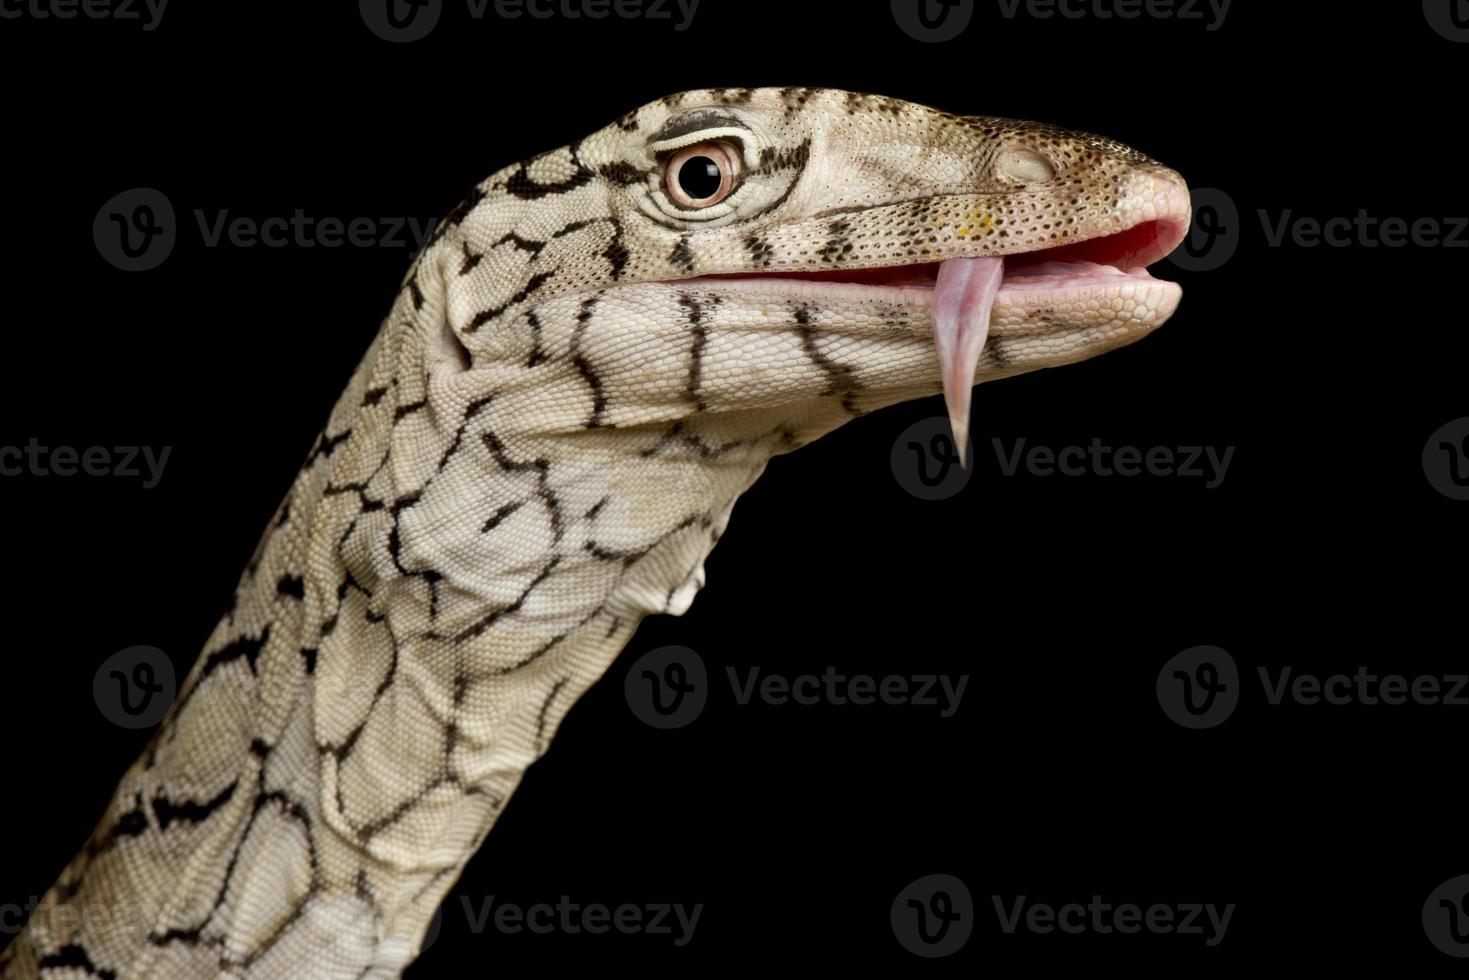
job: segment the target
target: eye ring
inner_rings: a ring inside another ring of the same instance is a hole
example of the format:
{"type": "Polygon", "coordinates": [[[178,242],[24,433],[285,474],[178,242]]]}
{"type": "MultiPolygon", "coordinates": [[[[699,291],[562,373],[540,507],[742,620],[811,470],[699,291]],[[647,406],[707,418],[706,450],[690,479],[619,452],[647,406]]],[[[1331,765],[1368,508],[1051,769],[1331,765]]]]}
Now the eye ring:
{"type": "Polygon", "coordinates": [[[684,209],[704,209],[720,203],[732,193],[738,173],[739,155],[729,143],[718,141],[695,144],[679,149],[669,156],[664,166],[664,189],[674,204],[684,209]]]}

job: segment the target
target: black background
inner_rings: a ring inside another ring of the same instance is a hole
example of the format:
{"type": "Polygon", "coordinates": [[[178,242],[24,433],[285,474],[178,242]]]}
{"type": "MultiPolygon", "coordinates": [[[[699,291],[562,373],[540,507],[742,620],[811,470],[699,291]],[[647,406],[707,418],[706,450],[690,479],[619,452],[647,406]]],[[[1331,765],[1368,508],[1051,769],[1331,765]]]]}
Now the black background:
{"type": "Polygon", "coordinates": [[[822,85],[887,94],[955,111],[1031,118],[1117,137],[1231,197],[1240,211],[1234,258],[1211,272],[1159,271],[1185,285],[1180,312],[1155,336],[1091,362],[980,387],[974,399],[978,471],[964,493],[940,503],[915,500],[893,479],[888,449],[910,423],[942,413],[937,398],[865,417],[772,466],[740,503],[689,614],[648,620],[606,678],[579,703],[459,883],[436,940],[409,977],[476,975],[525,967],[858,967],[944,973],[1121,965],[1220,973],[1258,964],[1458,969],[1426,940],[1419,913],[1435,886],[1468,870],[1462,804],[1465,707],[1267,705],[1254,671],[1463,673],[1463,507],[1433,491],[1419,461],[1427,436],[1465,411],[1462,250],[1270,246],[1258,215],[1446,217],[1465,213],[1459,106],[1469,49],[1431,31],[1417,3],[1354,6],[1237,1],[1218,31],[1198,21],[1006,18],[985,1],[960,39],[923,45],[897,28],[887,5],[704,1],[686,32],[665,21],[471,20],[455,1],[428,39],[396,46],[369,34],[353,5],[175,3],[152,33],[133,22],[0,20],[0,71],[5,97],[4,350],[0,444],[172,446],[163,482],[25,476],[0,479],[6,563],[0,906],[42,893],[87,835],[147,734],[114,728],[92,702],[91,675],[109,654],[139,643],[167,650],[182,676],[229,599],[239,572],[397,290],[408,248],[204,248],[193,209],[249,216],[438,217],[499,166],[577,138],[660,94],[701,86],[822,85]],[[955,717],[917,706],[735,706],[724,668],[971,677],[955,717]],[[1036,443],[1237,447],[1222,487],[1196,479],[1000,476],[989,438],[1036,443]],[[1225,941],[1210,949],[1201,936],[1003,934],[992,896],[1041,902],[1237,903],[1225,941]],[[536,902],[704,903],[694,941],[679,949],[666,936],[472,934],[459,901],[536,902]],[[622,679],[633,658],[668,643],[698,650],[715,680],[709,708],[688,728],[656,732],[628,711],[622,679]],[[1187,732],[1160,711],[1154,679],[1175,652],[1206,642],[1227,648],[1245,673],[1240,709],[1219,728],[1187,732]],[[100,258],[90,228],[104,201],[131,187],[158,187],[180,213],[180,244],[158,270],[126,274],[100,258]],[[904,885],[933,872],[960,876],[975,897],[975,935],[951,958],[919,960],[894,940],[888,908],[904,885]]]}

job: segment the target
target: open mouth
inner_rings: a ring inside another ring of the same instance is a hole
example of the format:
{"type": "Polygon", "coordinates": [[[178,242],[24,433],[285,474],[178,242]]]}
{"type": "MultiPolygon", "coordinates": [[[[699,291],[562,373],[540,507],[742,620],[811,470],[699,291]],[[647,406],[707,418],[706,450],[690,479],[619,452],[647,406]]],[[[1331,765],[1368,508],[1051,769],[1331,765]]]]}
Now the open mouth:
{"type": "Polygon", "coordinates": [[[1178,285],[1153,278],[1146,267],[1166,256],[1181,242],[1187,230],[1187,210],[1160,218],[1142,221],[1122,231],[1029,252],[954,258],[929,263],[801,272],[744,273],[699,278],[727,280],[731,285],[755,285],[777,279],[801,281],[802,288],[847,295],[896,294],[930,308],[945,400],[963,463],[976,368],[989,336],[992,312],[997,304],[1044,311],[1059,305],[1077,305],[1080,296],[1090,303],[1087,322],[1106,323],[1113,315],[1113,305],[1146,290],[1171,294],[1164,319],[1178,300],[1178,285]]]}
{"type": "MultiPolygon", "coordinates": [[[[999,290],[1020,289],[1069,288],[1095,282],[1101,284],[1120,275],[1154,281],[1146,267],[1169,254],[1187,231],[1178,220],[1169,218],[1145,221],[1124,231],[1056,247],[995,257],[1004,260],[999,290]]],[[[894,288],[935,288],[943,261],[917,264],[801,272],[770,272],[705,275],[699,279],[786,279],[834,284],[894,288]]]]}

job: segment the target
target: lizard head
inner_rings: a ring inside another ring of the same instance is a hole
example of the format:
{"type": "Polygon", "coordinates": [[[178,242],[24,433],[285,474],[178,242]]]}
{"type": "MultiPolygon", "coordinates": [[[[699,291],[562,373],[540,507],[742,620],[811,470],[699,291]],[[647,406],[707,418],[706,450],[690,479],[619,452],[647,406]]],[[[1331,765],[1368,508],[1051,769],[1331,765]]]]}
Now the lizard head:
{"type": "Polygon", "coordinates": [[[664,429],[712,416],[777,433],[786,448],[807,441],[855,414],[943,390],[957,431],[966,428],[972,384],[1090,357],[1143,337],[1175,311],[1181,289],[1145,271],[1180,243],[1191,219],[1188,190],[1180,175],[1116,141],[1029,122],[952,114],[898,100],[832,90],[784,88],[694,91],[652,102],[580,141],[491,176],[447,223],[448,322],[472,367],[490,369],[498,386],[513,381],[538,391],[548,429],[664,429]]]}

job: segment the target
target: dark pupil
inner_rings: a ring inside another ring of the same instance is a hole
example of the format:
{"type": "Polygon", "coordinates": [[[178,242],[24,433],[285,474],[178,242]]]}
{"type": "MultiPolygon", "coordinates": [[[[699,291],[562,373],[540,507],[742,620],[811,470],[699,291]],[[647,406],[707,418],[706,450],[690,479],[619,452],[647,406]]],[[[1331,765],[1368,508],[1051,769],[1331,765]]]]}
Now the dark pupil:
{"type": "Polygon", "coordinates": [[[699,200],[711,197],[718,191],[722,183],[721,174],[718,164],[706,155],[689,158],[681,167],[678,176],[678,182],[681,189],[690,199],[699,200]]]}

